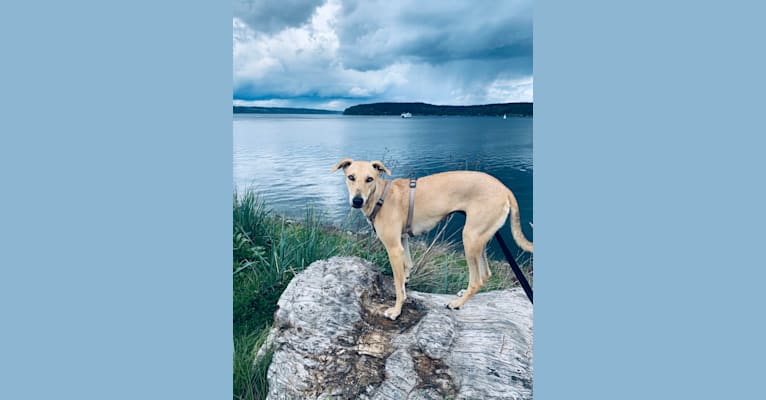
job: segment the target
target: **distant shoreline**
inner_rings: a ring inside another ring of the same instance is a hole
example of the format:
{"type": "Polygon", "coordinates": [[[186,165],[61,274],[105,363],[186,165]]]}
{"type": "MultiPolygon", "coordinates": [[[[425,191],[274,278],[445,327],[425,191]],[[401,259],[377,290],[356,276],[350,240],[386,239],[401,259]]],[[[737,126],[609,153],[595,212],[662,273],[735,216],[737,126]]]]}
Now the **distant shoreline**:
{"type": "Polygon", "coordinates": [[[486,116],[533,117],[533,103],[522,102],[518,103],[505,103],[463,106],[435,105],[420,102],[414,103],[397,103],[387,102],[355,105],[342,111],[338,111],[304,108],[276,107],[233,106],[233,114],[317,114],[387,116],[397,116],[406,113],[416,116],[486,116]]]}
{"type": "Polygon", "coordinates": [[[404,113],[408,113],[414,116],[422,115],[423,116],[533,116],[533,103],[504,103],[481,105],[458,106],[444,105],[434,105],[420,102],[416,103],[388,103],[377,103],[356,105],[348,108],[342,113],[345,115],[400,115],[404,113]]]}
{"type": "Polygon", "coordinates": [[[342,114],[342,111],[336,111],[316,109],[302,108],[276,107],[267,107],[245,106],[233,106],[233,113],[236,114],[342,114]]]}

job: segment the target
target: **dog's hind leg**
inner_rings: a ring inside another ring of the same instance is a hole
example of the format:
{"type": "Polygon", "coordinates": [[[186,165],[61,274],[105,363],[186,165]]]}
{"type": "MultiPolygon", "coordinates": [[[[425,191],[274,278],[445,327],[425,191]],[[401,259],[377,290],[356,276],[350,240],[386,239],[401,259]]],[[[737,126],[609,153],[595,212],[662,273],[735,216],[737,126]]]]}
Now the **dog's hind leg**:
{"type": "Polygon", "coordinates": [[[482,280],[482,265],[486,244],[491,236],[484,234],[477,234],[467,222],[463,232],[463,239],[466,258],[469,269],[469,281],[467,289],[464,290],[459,298],[450,302],[447,306],[452,309],[458,309],[479,290],[486,280],[482,280]]]}
{"type": "Polygon", "coordinates": [[[479,270],[480,268],[480,277],[482,285],[486,283],[492,275],[488,262],[486,252],[486,247],[481,256],[479,270]]]}
{"type": "Polygon", "coordinates": [[[469,267],[469,283],[467,289],[463,290],[459,299],[454,300],[448,304],[449,308],[455,309],[460,307],[482,287],[491,277],[491,273],[486,254],[486,246],[496,231],[504,224],[508,214],[508,208],[502,206],[505,200],[501,198],[494,204],[485,204],[466,210],[466,220],[463,232],[463,240],[467,262],[469,267]]]}
{"type": "Polygon", "coordinates": [[[486,244],[490,241],[492,237],[505,223],[507,219],[508,211],[507,209],[502,209],[505,210],[495,217],[495,224],[488,230],[483,231],[482,237],[489,235],[484,248],[480,262],[480,277],[482,285],[487,283],[492,275],[489,265],[486,253],[486,244]]]}

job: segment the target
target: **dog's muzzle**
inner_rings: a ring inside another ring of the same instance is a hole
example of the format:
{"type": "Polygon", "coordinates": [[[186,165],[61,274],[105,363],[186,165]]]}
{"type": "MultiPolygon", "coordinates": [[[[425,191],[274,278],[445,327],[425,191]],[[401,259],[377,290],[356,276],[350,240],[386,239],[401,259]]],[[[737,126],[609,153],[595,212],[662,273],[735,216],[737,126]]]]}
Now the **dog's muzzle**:
{"type": "Polygon", "coordinates": [[[355,208],[361,208],[363,204],[364,200],[359,196],[355,196],[352,200],[352,206],[355,208]]]}

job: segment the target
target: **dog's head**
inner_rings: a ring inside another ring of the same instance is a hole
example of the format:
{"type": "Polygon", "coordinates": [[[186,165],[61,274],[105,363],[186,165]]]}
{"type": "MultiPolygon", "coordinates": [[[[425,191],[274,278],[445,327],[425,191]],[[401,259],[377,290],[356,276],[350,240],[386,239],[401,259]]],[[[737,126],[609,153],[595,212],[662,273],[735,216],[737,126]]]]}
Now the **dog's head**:
{"type": "Polygon", "coordinates": [[[390,170],[380,161],[355,161],[349,158],[344,158],[332,168],[332,172],[342,169],[346,178],[345,179],[349,194],[349,201],[351,206],[355,208],[362,208],[375,192],[377,185],[377,181],[383,173],[391,176],[390,170]]]}

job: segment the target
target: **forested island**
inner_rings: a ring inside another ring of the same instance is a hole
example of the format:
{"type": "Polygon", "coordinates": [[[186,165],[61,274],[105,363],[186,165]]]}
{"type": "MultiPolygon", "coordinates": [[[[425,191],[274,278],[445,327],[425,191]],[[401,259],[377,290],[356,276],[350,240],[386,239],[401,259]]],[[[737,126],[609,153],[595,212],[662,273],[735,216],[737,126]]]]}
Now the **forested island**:
{"type": "Polygon", "coordinates": [[[340,111],[323,110],[319,109],[300,108],[278,107],[268,107],[246,106],[233,106],[233,113],[236,114],[340,114],[340,111]]]}
{"type": "Polygon", "coordinates": [[[409,113],[413,115],[440,115],[487,116],[533,116],[533,103],[524,102],[520,103],[507,103],[480,105],[462,106],[456,106],[434,105],[420,102],[412,103],[403,103],[386,102],[382,103],[362,104],[349,107],[343,111],[343,115],[400,115],[404,113],[409,113]]]}

